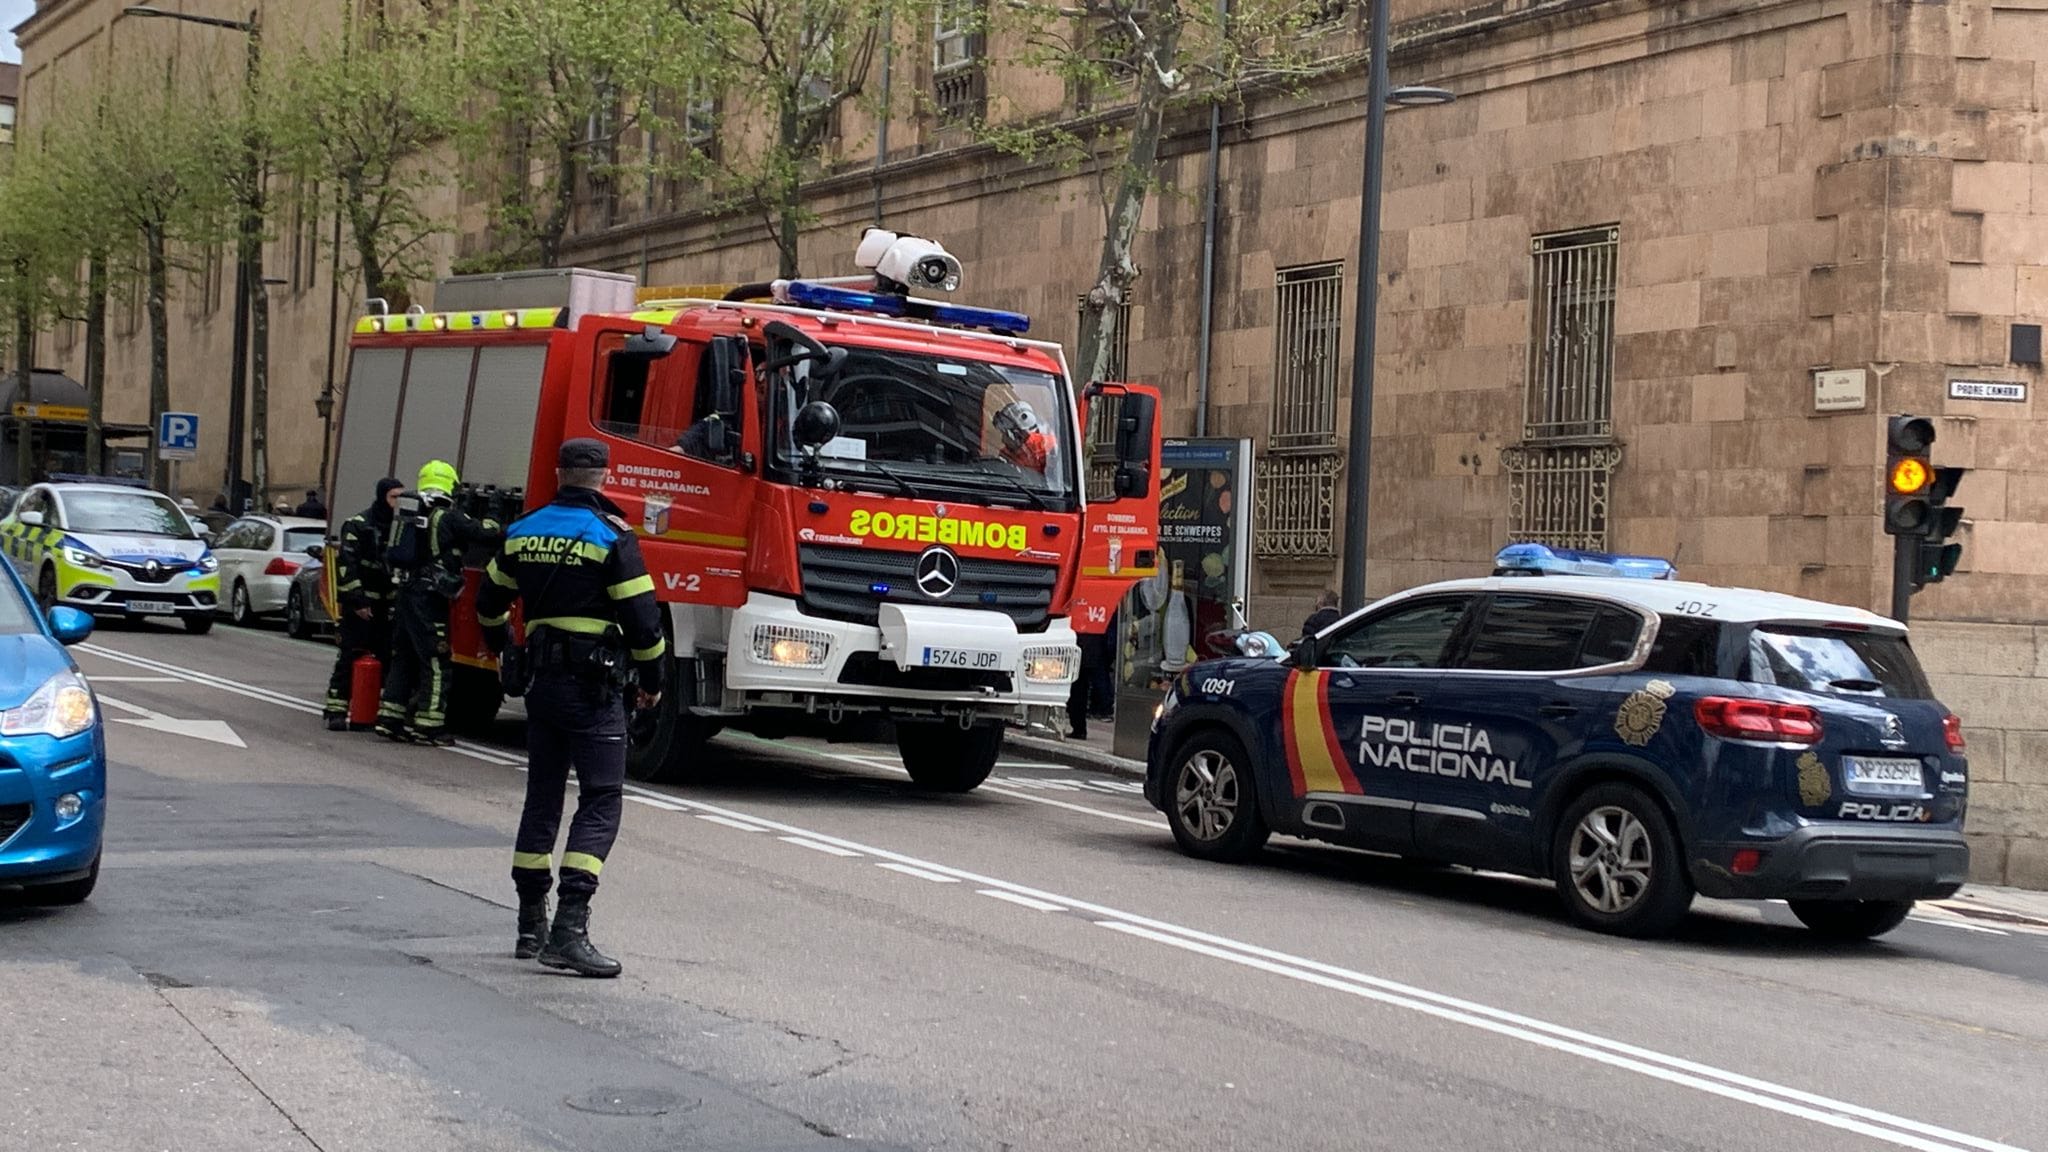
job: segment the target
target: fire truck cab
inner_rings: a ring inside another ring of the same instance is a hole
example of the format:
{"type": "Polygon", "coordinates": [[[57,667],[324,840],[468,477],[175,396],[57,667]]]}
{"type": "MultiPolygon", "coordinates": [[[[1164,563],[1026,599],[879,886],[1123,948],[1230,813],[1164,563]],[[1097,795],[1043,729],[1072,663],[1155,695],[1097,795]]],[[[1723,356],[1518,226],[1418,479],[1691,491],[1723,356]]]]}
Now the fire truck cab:
{"type": "MultiPolygon", "coordinates": [[[[1076,394],[1059,345],[1025,338],[1027,316],[912,296],[910,286],[951,291],[960,266],[933,242],[871,228],[857,258],[870,277],[763,282],[684,299],[638,301],[630,278],[581,270],[450,278],[437,285],[437,312],[365,316],[356,326],[331,490],[342,501],[368,496],[381,475],[407,477],[430,457],[454,461],[465,482],[456,497],[474,513],[506,520],[552,499],[556,449],[568,437],[598,437],[612,452],[607,494],[634,528],[663,606],[672,661],[661,706],[635,721],[630,769],[640,780],[686,779],[705,740],[727,725],[774,736],[862,717],[888,720],[914,782],[958,792],[981,784],[998,757],[1005,727],[1032,706],[1063,705],[1080,668],[1076,632],[1102,630],[1130,584],[1157,572],[1158,393],[1136,384],[1095,384],[1076,394]]],[[[474,621],[475,571],[450,625],[457,670],[450,710],[456,724],[486,723],[501,705],[494,664],[474,621]]]]}

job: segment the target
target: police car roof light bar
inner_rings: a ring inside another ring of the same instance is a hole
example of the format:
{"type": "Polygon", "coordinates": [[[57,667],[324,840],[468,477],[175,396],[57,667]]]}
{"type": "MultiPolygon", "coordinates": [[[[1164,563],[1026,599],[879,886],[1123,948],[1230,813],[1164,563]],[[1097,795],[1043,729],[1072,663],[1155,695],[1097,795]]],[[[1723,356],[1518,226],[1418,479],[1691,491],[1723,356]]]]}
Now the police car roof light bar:
{"type": "Polygon", "coordinates": [[[1669,561],[1659,558],[1583,550],[1561,549],[1537,543],[1516,543],[1503,548],[1496,556],[1493,574],[1497,576],[1520,576],[1565,575],[1673,580],[1677,578],[1676,569],[1669,561]]]}

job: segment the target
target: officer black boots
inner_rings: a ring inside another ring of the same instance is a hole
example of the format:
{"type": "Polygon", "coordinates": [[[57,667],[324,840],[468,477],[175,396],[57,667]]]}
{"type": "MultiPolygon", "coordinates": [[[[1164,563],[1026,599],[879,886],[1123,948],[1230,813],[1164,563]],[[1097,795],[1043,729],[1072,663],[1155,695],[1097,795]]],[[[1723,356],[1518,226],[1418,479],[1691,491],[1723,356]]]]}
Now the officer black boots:
{"type": "Polygon", "coordinates": [[[523,903],[519,906],[517,936],[514,955],[517,959],[532,959],[539,955],[549,934],[549,915],[547,901],[544,897],[531,903],[523,903]]]}
{"type": "Polygon", "coordinates": [[[556,912],[550,937],[538,956],[539,964],[551,968],[570,971],[585,977],[610,978],[618,976],[623,969],[617,961],[602,954],[591,943],[588,936],[589,895],[577,893],[563,893],[556,912]]]}

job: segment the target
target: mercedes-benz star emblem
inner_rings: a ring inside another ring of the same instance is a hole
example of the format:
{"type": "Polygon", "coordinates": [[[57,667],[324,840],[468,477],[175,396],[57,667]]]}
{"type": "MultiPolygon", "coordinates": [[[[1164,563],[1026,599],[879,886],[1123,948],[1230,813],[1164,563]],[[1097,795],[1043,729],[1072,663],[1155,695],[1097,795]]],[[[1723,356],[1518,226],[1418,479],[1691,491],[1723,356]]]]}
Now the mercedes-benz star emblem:
{"type": "Polygon", "coordinates": [[[914,580],[919,590],[928,597],[934,599],[945,599],[953,592],[959,581],[960,574],[959,559],[945,547],[931,547],[919,556],[914,571],[914,580]]]}
{"type": "Polygon", "coordinates": [[[1894,715],[1886,715],[1884,719],[1884,728],[1882,740],[1888,747],[1905,747],[1906,741],[1900,720],[1894,715]]]}

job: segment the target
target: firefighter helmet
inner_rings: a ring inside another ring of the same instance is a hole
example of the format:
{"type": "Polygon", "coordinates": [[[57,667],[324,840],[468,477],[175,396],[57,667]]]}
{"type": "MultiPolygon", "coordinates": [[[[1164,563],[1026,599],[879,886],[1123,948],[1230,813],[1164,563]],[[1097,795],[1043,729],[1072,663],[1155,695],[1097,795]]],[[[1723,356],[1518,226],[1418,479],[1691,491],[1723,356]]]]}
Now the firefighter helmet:
{"type": "Polygon", "coordinates": [[[431,460],[421,467],[418,476],[417,489],[422,492],[452,493],[459,482],[458,474],[453,466],[441,460],[431,460]]]}

